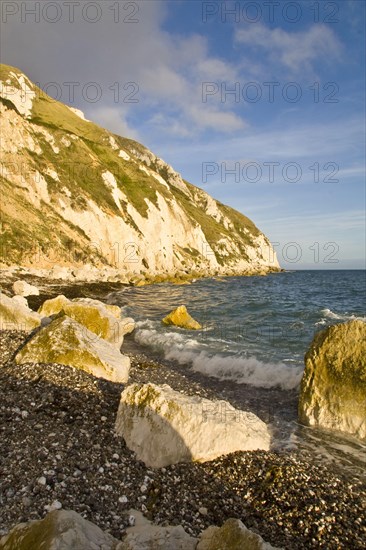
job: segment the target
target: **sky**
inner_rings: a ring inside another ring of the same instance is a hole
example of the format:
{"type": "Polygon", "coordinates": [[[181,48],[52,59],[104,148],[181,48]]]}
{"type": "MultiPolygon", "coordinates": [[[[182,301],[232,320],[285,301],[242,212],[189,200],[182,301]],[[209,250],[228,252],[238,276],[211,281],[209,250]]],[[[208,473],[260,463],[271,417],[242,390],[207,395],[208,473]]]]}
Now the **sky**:
{"type": "Polygon", "coordinates": [[[20,69],[50,95],[71,106],[81,109],[88,118],[116,133],[138,140],[171,165],[187,180],[250,217],[272,242],[282,266],[289,269],[341,269],[365,267],[365,0],[317,1],[308,0],[204,1],[195,0],[73,1],[3,1],[1,5],[1,61],[20,69]]]}

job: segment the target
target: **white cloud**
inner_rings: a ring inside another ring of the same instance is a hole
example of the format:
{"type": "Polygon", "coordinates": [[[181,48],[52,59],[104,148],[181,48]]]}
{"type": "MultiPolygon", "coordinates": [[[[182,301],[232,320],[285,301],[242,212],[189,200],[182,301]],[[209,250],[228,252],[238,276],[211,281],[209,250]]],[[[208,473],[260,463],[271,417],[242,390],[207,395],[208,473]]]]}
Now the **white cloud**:
{"type": "Polygon", "coordinates": [[[226,112],[220,111],[214,108],[210,108],[199,106],[193,104],[188,107],[187,112],[196,125],[196,128],[200,126],[206,129],[211,129],[224,132],[235,132],[244,128],[245,124],[243,120],[233,112],[226,112]]]}
{"type": "Polygon", "coordinates": [[[113,108],[111,107],[90,108],[89,115],[93,122],[95,122],[104,127],[115,134],[137,140],[139,140],[139,135],[134,129],[130,127],[126,119],[126,114],[118,107],[113,108]]]}
{"type": "Polygon", "coordinates": [[[81,8],[75,10],[75,23],[68,23],[64,18],[60,23],[50,24],[43,21],[35,25],[29,17],[29,23],[22,25],[15,18],[10,18],[4,33],[6,62],[18,66],[42,84],[56,81],[65,90],[64,82],[78,82],[75,102],[70,104],[64,96],[61,100],[88,113],[88,117],[111,130],[131,136],[133,132],[127,122],[127,114],[133,114],[134,121],[147,115],[151,125],[155,121],[154,114],[162,113],[168,122],[163,132],[181,135],[199,134],[209,128],[224,132],[235,131],[243,127],[243,122],[235,114],[235,105],[230,107],[217,101],[214,107],[202,103],[202,81],[234,81],[239,79],[236,67],[223,59],[209,54],[208,39],[194,33],[182,35],[165,31],[163,25],[167,9],[166,2],[139,2],[138,24],[113,23],[113,12],[102,4],[103,16],[94,26],[78,18],[81,8]],[[96,81],[104,91],[100,102],[92,105],[84,100],[80,92],[85,84],[96,81]],[[134,82],[139,87],[138,104],[123,103],[124,90],[123,86],[129,82],[134,82]],[[120,87],[121,97],[120,102],[114,103],[115,82],[120,87]]]}
{"type": "Polygon", "coordinates": [[[235,39],[237,43],[242,44],[261,50],[268,55],[270,60],[275,64],[279,62],[293,73],[312,72],[314,63],[319,60],[326,61],[330,59],[339,58],[343,47],[332,29],[325,25],[321,24],[315,24],[305,31],[292,32],[288,32],[280,28],[271,29],[262,24],[258,24],[238,29],[235,34],[235,39]]]}

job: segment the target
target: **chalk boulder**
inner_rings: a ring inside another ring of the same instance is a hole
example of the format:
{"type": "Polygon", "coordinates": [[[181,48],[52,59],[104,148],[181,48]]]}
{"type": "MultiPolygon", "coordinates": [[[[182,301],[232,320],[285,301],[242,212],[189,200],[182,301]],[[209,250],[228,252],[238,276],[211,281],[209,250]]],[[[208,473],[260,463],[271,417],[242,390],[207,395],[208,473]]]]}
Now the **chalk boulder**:
{"type": "Polygon", "coordinates": [[[261,536],[246,528],[244,524],[239,519],[230,518],[225,522],[221,528],[215,526],[211,526],[201,533],[199,542],[195,550],[246,550],[276,550],[272,545],[264,541],[261,536]]]}
{"type": "Polygon", "coordinates": [[[13,283],[13,288],[14,294],[21,296],[39,295],[39,289],[35,286],[31,285],[26,282],[21,280],[17,280],[17,281],[13,283]]]}
{"type": "Polygon", "coordinates": [[[105,304],[97,300],[86,298],[79,298],[72,300],[67,299],[64,295],[60,295],[53,299],[46,300],[38,310],[39,314],[48,316],[57,314],[62,311],[68,316],[84,326],[89,330],[110,343],[120,348],[123,342],[124,335],[133,331],[135,327],[134,319],[128,318],[121,319],[121,310],[118,306],[105,304]]]}
{"type": "Polygon", "coordinates": [[[174,325],[183,328],[193,330],[198,330],[203,329],[201,325],[191,317],[187,310],[185,305],[181,305],[170,313],[162,320],[163,324],[168,325],[174,325]]]}
{"type": "Polygon", "coordinates": [[[122,393],[116,421],[116,432],[125,439],[126,443],[147,466],[157,468],[181,462],[198,461],[207,461],[238,450],[254,450],[259,449],[268,450],[270,445],[270,435],[266,424],[253,414],[236,409],[225,401],[213,401],[197,396],[189,396],[175,391],[167,385],[160,386],[150,384],[131,384],[122,393]]]}
{"type": "Polygon", "coordinates": [[[24,298],[20,300],[21,296],[11,298],[0,292],[0,330],[9,330],[30,331],[41,325],[42,319],[42,315],[31,310],[28,306],[24,298]]]}
{"type": "Polygon", "coordinates": [[[56,510],[51,512],[43,519],[20,524],[15,527],[6,535],[0,539],[0,548],[3,550],[31,550],[35,549],[50,550],[79,550],[94,549],[113,550],[117,548],[118,541],[107,533],[104,533],[99,527],[84,519],[80,515],[73,511],[56,510]]]}
{"type": "Polygon", "coordinates": [[[167,526],[155,525],[145,518],[142,513],[136,510],[129,510],[129,516],[134,518],[135,525],[126,529],[126,536],[118,546],[116,550],[155,550],[159,549],[164,550],[195,550],[198,540],[190,536],[185,532],[182,526],[167,526]]]}
{"type": "Polygon", "coordinates": [[[366,439],[366,323],[360,320],[356,320],[331,326],[315,335],[312,343],[305,357],[305,368],[301,384],[298,412],[300,423],[311,426],[316,426],[348,433],[362,439],[366,439]]]}
{"type": "Polygon", "coordinates": [[[47,326],[39,330],[16,355],[15,360],[18,364],[30,362],[41,363],[57,363],[83,370],[95,376],[116,382],[125,383],[128,379],[130,364],[130,358],[119,353],[116,347],[101,339],[88,329],[62,313],[47,326]]]}

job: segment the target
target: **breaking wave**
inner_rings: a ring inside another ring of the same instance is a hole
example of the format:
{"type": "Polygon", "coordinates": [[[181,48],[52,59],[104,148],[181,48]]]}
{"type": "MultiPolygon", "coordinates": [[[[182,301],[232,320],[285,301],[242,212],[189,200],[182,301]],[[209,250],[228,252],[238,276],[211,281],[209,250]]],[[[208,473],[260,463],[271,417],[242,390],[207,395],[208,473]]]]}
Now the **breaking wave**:
{"type": "Polygon", "coordinates": [[[344,314],[338,314],[327,308],[326,308],[322,310],[321,311],[322,319],[315,324],[318,325],[325,325],[330,321],[328,320],[340,321],[361,320],[366,322],[366,317],[358,316],[354,315],[350,315],[346,313],[344,314]]]}
{"type": "Polygon", "coordinates": [[[222,380],[232,380],[239,384],[246,384],[263,388],[279,387],[285,390],[289,390],[297,388],[300,382],[303,370],[301,367],[279,363],[264,362],[253,356],[245,356],[240,354],[226,355],[219,353],[212,353],[205,344],[178,332],[160,332],[153,328],[154,321],[140,322],[135,335],[135,340],[142,345],[147,346],[163,354],[166,360],[173,360],[182,365],[187,364],[195,371],[222,380]]]}

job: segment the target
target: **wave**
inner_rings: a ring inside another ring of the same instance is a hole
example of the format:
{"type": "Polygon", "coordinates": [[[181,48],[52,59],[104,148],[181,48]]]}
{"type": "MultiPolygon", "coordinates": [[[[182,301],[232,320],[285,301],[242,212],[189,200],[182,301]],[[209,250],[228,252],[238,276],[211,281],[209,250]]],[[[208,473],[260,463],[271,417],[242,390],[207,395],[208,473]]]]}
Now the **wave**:
{"type": "Polygon", "coordinates": [[[326,308],[320,311],[320,313],[324,316],[321,320],[316,323],[316,325],[323,325],[327,324],[328,320],[328,319],[344,321],[357,320],[361,320],[366,322],[366,317],[358,316],[352,314],[352,315],[346,314],[348,313],[342,314],[338,314],[327,308],[326,308]]]}
{"type": "Polygon", "coordinates": [[[192,369],[205,375],[223,380],[232,380],[239,384],[247,384],[257,387],[266,388],[279,387],[285,390],[297,389],[301,380],[303,369],[297,366],[280,363],[266,363],[253,356],[246,357],[238,355],[231,355],[213,354],[203,349],[204,344],[177,332],[159,332],[153,328],[155,322],[149,321],[140,323],[135,335],[135,340],[142,345],[149,346],[163,353],[165,359],[177,361],[180,365],[190,364],[192,369]]]}

